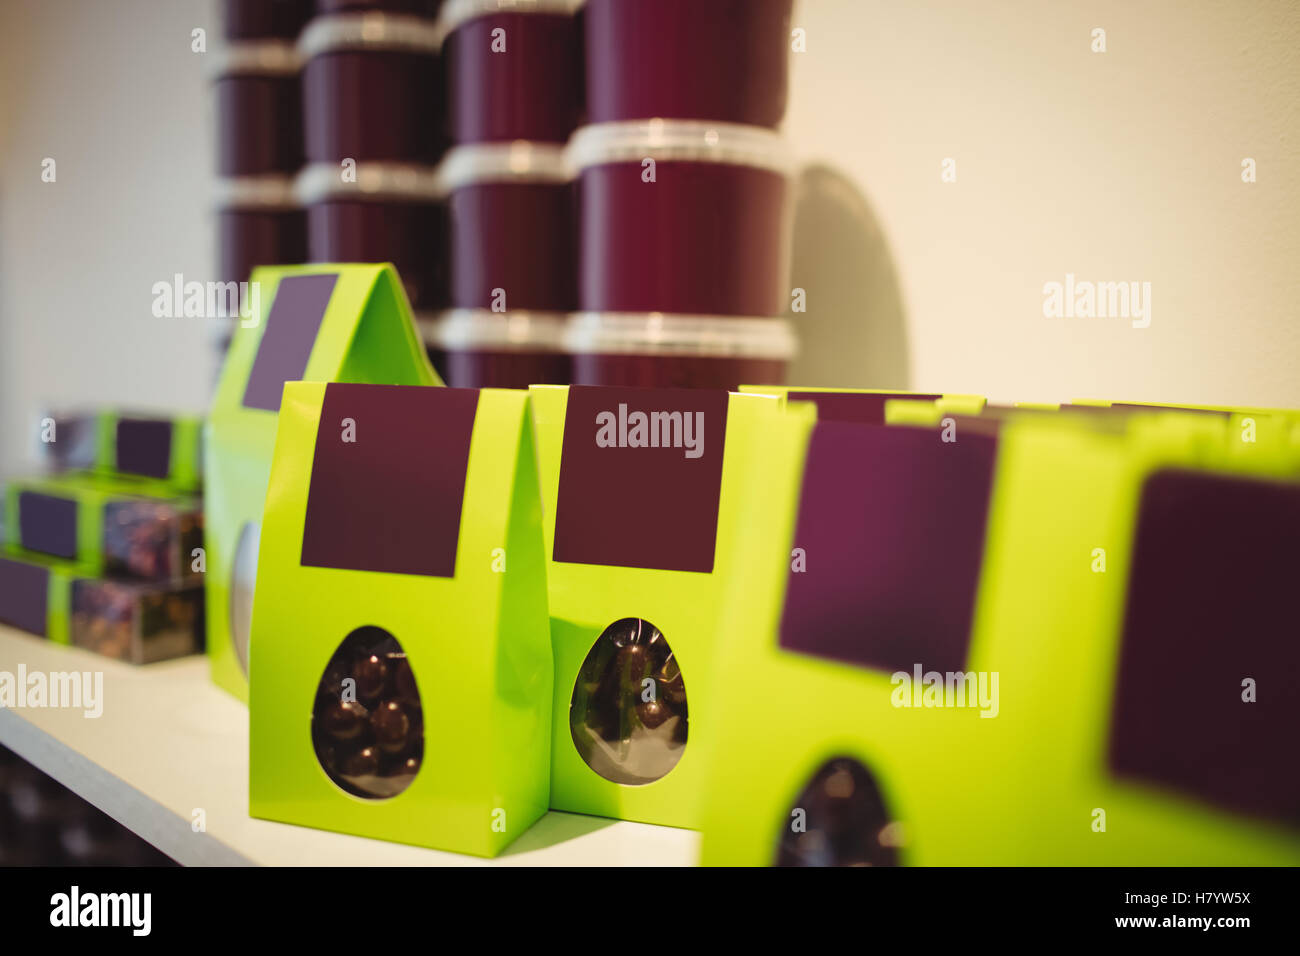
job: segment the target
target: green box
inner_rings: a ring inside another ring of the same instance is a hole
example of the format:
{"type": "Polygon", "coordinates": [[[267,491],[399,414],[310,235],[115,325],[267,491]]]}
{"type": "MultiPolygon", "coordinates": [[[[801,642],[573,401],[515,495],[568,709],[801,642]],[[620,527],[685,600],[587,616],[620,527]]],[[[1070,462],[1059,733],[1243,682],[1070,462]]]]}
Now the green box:
{"type": "Polygon", "coordinates": [[[514,390],[420,389],[358,385],[286,384],[264,519],[253,620],[250,715],[250,814],[256,817],[488,857],[496,855],[548,810],[552,680],[540,507],[528,393],[514,390]],[[378,722],[395,700],[406,720],[392,752],[384,750],[386,725],[378,722]],[[388,649],[343,660],[355,640],[376,638],[388,649]],[[405,764],[417,725],[424,727],[415,765],[405,764]]]}
{"type": "MultiPolygon", "coordinates": [[[[965,670],[999,676],[998,718],[981,720],[979,708],[906,706],[908,685],[887,672],[782,647],[782,632],[813,410],[793,403],[787,420],[767,432],[768,480],[752,487],[740,548],[758,555],[753,576],[732,582],[723,625],[723,657],[746,665],[715,689],[719,729],[709,755],[701,860],[708,865],[770,865],[783,841],[792,840],[813,858],[831,842],[798,843],[821,791],[862,796],[860,826],[883,855],[913,865],[1293,865],[1300,860],[1300,839],[1292,821],[1237,812],[1177,787],[1111,771],[1107,754],[1120,700],[1159,700],[1154,687],[1119,692],[1125,615],[1152,581],[1130,582],[1142,505],[1163,505],[1177,498],[1146,494],[1168,476],[1232,483],[1262,495],[1284,491],[1293,503],[1300,458],[1294,445],[1241,443],[1230,422],[1208,416],[1147,414],[1124,416],[1121,427],[1098,427],[1085,416],[1010,416],[997,427],[997,454],[965,670]]],[[[1259,660],[1260,694],[1286,695],[1259,660]]],[[[1224,701],[1237,702],[1239,672],[1223,673],[1224,701]]],[[[862,619],[862,634],[888,633],[893,621],[862,619]]],[[[1198,521],[1196,509],[1181,504],[1174,515],[1182,523],[1198,521]]],[[[876,492],[872,472],[860,474],[863,495],[876,492]]],[[[1285,534],[1255,521],[1248,535],[1285,534]]],[[[1225,607],[1222,594],[1204,604],[1207,613],[1225,607]]],[[[1226,600],[1264,600],[1266,595],[1233,593],[1226,600]]],[[[1272,540],[1270,554],[1288,554],[1285,541],[1272,540]]],[[[931,476],[916,474],[917,488],[926,488],[931,476]]],[[[934,422],[920,429],[939,441],[934,422]]],[[[1200,737],[1175,740],[1182,750],[1200,737]]],[[[1242,635],[1223,634],[1225,646],[1242,635]]]]}
{"type": "Polygon", "coordinates": [[[0,623],[19,629],[59,644],[68,644],[70,631],[69,610],[72,583],[81,576],[94,574],[91,570],[83,566],[38,553],[7,546],[0,548],[0,623]]]}
{"type": "Polygon", "coordinates": [[[696,827],[699,798],[707,778],[706,746],[717,733],[710,696],[717,668],[722,599],[728,581],[749,579],[752,555],[736,544],[742,527],[753,519],[741,507],[744,486],[766,479],[766,432],[783,413],[773,397],[705,390],[596,388],[532,386],[545,521],[552,645],[555,665],[551,782],[551,808],[677,827],[696,827]],[[628,447],[601,448],[596,439],[599,417],[588,421],[586,408],[615,412],[621,405],[650,413],[697,413],[716,424],[718,406],[725,411],[725,444],[714,450],[720,430],[709,423],[700,459],[690,459],[674,448],[638,448],[628,447]],[[683,518],[703,495],[692,469],[705,462],[709,467],[707,488],[716,490],[716,516],[698,521],[683,518]],[[663,638],[673,663],[618,663],[627,646],[643,644],[649,657],[663,638]],[[662,487],[636,492],[633,478],[657,474],[662,487]],[[628,500],[603,501],[608,487],[627,492],[628,500]],[[624,683],[623,666],[642,668],[624,683]],[[611,484],[598,479],[610,469],[611,484]],[[588,460],[586,446],[597,449],[588,460]]]}
{"type": "Polygon", "coordinates": [[[235,328],[208,423],[205,487],[207,546],[207,642],[213,682],[242,700],[247,700],[247,638],[253,602],[259,529],[273,452],[279,395],[285,380],[367,382],[413,385],[441,385],[417,338],[405,293],[392,265],[313,265],[258,269],[252,279],[260,284],[260,312],[255,322],[235,328]],[[283,312],[276,314],[278,292],[287,280],[294,294],[281,300],[283,312]]]}
{"type": "Polygon", "coordinates": [[[85,566],[18,549],[0,549],[0,622],[59,644],[69,644],[132,663],[144,664],[199,652],[203,645],[202,584],[98,578],[85,566]]]}
{"type": "Polygon", "coordinates": [[[123,475],[163,481],[180,490],[196,491],[201,487],[203,467],[202,433],[203,421],[199,416],[134,410],[103,410],[89,413],[53,414],[42,427],[41,440],[43,449],[54,467],[60,469],[93,470],[105,475],[123,475]]]}
{"type": "Polygon", "coordinates": [[[8,485],[6,497],[6,524],[9,544],[84,565],[94,575],[106,574],[138,580],[180,582],[196,579],[202,568],[203,514],[199,499],[166,483],[150,479],[106,475],[95,472],[67,472],[50,476],[16,479],[8,485]]]}

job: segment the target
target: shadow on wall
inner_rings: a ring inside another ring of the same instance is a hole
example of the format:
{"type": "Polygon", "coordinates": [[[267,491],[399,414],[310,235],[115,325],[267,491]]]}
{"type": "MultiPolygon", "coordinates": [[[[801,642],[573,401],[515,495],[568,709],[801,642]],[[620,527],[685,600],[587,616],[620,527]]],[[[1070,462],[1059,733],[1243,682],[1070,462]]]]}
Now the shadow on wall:
{"type": "Polygon", "coordinates": [[[787,375],[787,382],[796,385],[906,389],[910,378],[910,360],[902,298],[892,254],[874,211],[851,181],[830,167],[810,164],[799,176],[794,231],[792,285],[807,291],[807,312],[790,315],[798,333],[800,350],[787,375]]]}

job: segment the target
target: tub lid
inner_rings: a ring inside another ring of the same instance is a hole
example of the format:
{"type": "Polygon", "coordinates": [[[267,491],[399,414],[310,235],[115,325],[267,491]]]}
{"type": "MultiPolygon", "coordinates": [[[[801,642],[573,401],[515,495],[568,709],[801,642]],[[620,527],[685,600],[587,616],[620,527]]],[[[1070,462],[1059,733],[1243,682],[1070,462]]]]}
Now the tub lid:
{"type": "Polygon", "coordinates": [[[794,171],[794,157],[785,140],[778,134],[765,128],[730,123],[695,120],[650,119],[593,124],[577,130],[568,144],[568,158],[571,165],[580,170],[591,166],[623,162],[641,162],[645,160],[726,163],[766,169],[788,176],[794,171]]]}
{"type": "Polygon", "coordinates": [[[441,46],[443,29],[439,22],[417,16],[369,11],[319,16],[308,23],[298,40],[298,52],[304,60],[336,50],[392,50],[422,53],[436,53],[441,46]]]}
{"type": "Polygon", "coordinates": [[[567,317],[565,313],[517,311],[498,313],[481,309],[456,309],[430,315],[418,315],[417,320],[426,346],[454,350],[560,350],[567,317]]]}
{"type": "Polygon", "coordinates": [[[344,180],[342,166],[334,161],[308,165],[301,170],[295,181],[295,192],[299,202],[308,205],[331,198],[380,201],[389,199],[427,201],[435,201],[443,196],[441,184],[436,168],[412,164],[376,162],[357,163],[355,167],[355,179],[344,180]]]}
{"type": "Polygon", "coordinates": [[[502,13],[519,14],[545,14],[572,15],[582,4],[582,0],[446,0],[439,15],[444,31],[444,36],[468,21],[479,17],[502,13]]]}
{"type": "Polygon", "coordinates": [[[295,196],[293,176],[272,174],[266,175],[218,179],[215,191],[215,204],[222,209],[271,210],[295,209],[300,206],[295,196]]]}
{"type": "Polygon", "coordinates": [[[209,77],[215,81],[230,76],[294,76],[301,70],[302,58],[292,41],[270,39],[232,43],[212,52],[208,61],[209,77]]]}
{"type": "Polygon", "coordinates": [[[551,144],[516,141],[508,143],[474,144],[455,147],[446,154],[439,168],[439,172],[443,187],[448,192],[464,186],[486,182],[518,182],[563,183],[572,179],[572,171],[566,160],[565,147],[551,144]]]}
{"type": "Polygon", "coordinates": [[[797,342],[791,322],[780,318],[750,318],[652,313],[615,313],[585,312],[572,315],[565,329],[563,348],[568,353],[675,355],[790,360],[797,352],[797,342]]]}

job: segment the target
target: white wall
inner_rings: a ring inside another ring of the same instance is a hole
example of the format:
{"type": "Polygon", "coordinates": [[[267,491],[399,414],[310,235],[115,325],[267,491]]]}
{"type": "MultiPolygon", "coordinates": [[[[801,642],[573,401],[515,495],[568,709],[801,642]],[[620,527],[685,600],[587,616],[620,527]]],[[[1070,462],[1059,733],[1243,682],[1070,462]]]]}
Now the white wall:
{"type": "MultiPolygon", "coordinates": [[[[801,154],[825,165],[807,180],[794,284],[808,288],[810,313],[799,317],[807,344],[795,376],[804,381],[900,384],[908,369],[915,387],[1044,401],[1079,396],[1300,405],[1300,316],[1300,5],[1286,0],[1167,0],[1071,2],[1032,0],[803,0],[795,19],[808,32],[808,52],[795,55],[788,134],[801,154]],[[1152,282],[1152,326],[1137,330],[1121,319],[1045,319],[1042,286],[1071,272],[1081,279],[1152,282]],[[1239,163],[1247,155],[1258,161],[1258,183],[1242,184],[1239,163]],[[1090,30],[1106,28],[1108,53],[1090,53],[1090,30]],[[943,158],[956,159],[958,182],[940,182],[943,158]]],[[[0,471],[15,471],[44,403],[204,407],[214,375],[211,328],[198,320],[153,319],[151,285],[177,272],[202,280],[212,270],[214,229],[209,210],[213,119],[203,57],[190,52],[190,30],[203,25],[216,40],[215,5],[197,0],[3,0],[0,17],[0,471]],[[56,158],[58,182],[40,182],[41,159],[56,158]]]]}
{"type": "MultiPolygon", "coordinates": [[[[808,52],[794,56],[793,96],[787,131],[803,155],[821,158],[849,175],[866,197],[897,268],[911,339],[913,385],[1042,401],[1081,396],[1300,406],[1300,5],[1292,0],[1093,0],[1085,3],[1036,0],[803,0],[795,19],[808,33],[808,52]],[[1150,280],[1153,322],[1143,330],[1116,319],[1045,319],[1042,287],[1068,273],[1091,280],[1150,280]],[[1258,183],[1241,183],[1241,158],[1257,159],[1258,183]],[[940,164],[946,156],[957,160],[957,183],[941,183],[940,164]],[[1090,52],[1092,28],[1107,30],[1107,53],[1090,52]]],[[[821,278],[831,272],[835,246],[801,249],[797,261],[821,278]]],[[[808,379],[837,362],[834,341],[822,341],[800,371],[808,379]]],[[[844,330],[889,314],[865,314],[831,294],[844,330]]],[[[865,358],[869,345],[850,331],[843,333],[865,358]]],[[[810,310],[818,306],[816,287],[808,289],[810,310]]]]}
{"type": "Polygon", "coordinates": [[[196,0],[4,0],[0,5],[0,376],[0,471],[12,473],[34,449],[35,426],[45,403],[92,406],[108,404],[200,410],[206,407],[215,372],[210,326],[200,320],[153,318],[151,286],[177,272],[202,280],[211,276],[215,226],[209,211],[213,159],[213,119],[203,57],[190,51],[190,30],[211,27],[209,3],[196,0]],[[43,158],[56,159],[56,183],[41,182],[43,158]]]}

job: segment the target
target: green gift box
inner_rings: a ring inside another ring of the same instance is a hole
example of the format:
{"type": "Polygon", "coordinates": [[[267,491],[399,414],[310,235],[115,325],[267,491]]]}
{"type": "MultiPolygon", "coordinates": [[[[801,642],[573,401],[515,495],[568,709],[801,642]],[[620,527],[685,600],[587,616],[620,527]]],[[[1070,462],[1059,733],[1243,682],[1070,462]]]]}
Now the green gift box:
{"type": "Polygon", "coordinates": [[[85,566],[18,549],[0,550],[0,622],[60,644],[70,644],[131,663],[144,664],[198,652],[203,646],[202,584],[100,578],[85,566]]]}
{"type": "Polygon", "coordinates": [[[753,519],[740,508],[744,485],[766,479],[765,430],[782,412],[774,398],[712,390],[536,386],[532,388],[545,519],[552,646],[555,670],[550,805],[556,809],[680,827],[694,827],[707,769],[704,748],[717,731],[709,698],[717,667],[721,601],[728,580],[748,577],[751,557],[735,543],[740,527],[753,519]]]}
{"type": "Polygon", "coordinates": [[[53,414],[42,423],[41,438],[43,450],[54,467],[61,469],[94,470],[107,475],[126,475],[163,481],[182,491],[197,491],[202,482],[202,419],[197,416],[160,413],[107,410],[80,414],[53,414]]]}
{"type": "Polygon", "coordinates": [[[722,727],[710,755],[701,855],[705,864],[1294,864],[1300,857],[1296,812],[1300,787],[1288,749],[1298,713],[1287,683],[1299,665],[1287,587],[1298,571],[1293,543],[1300,527],[1297,447],[1257,443],[1244,452],[1230,420],[1196,415],[1133,414],[1101,427],[1088,416],[1011,414],[990,429],[957,429],[956,442],[944,442],[939,424],[878,426],[812,422],[810,407],[792,404],[787,421],[769,431],[770,479],[753,488],[742,548],[765,552],[761,574],[733,583],[724,624],[726,658],[746,661],[743,675],[718,686],[715,703],[722,727]]]}
{"type": "Polygon", "coordinates": [[[285,388],[261,539],[251,647],[250,813],[263,818],[482,856],[495,856],[545,812],[548,804],[552,681],[540,506],[529,399],[525,391],[292,383],[285,388]]]}
{"type": "Polygon", "coordinates": [[[58,644],[69,644],[69,608],[72,583],[79,577],[93,575],[93,570],[75,563],[12,547],[0,547],[0,623],[13,627],[58,644]]]}
{"type": "Polygon", "coordinates": [[[315,265],[258,269],[252,279],[260,285],[260,310],[253,320],[236,328],[223,368],[208,425],[205,486],[207,545],[207,644],[213,682],[240,698],[247,700],[248,639],[256,574],[259,529],[270,469],[281,392],[285,381],[366,382],[408,385],[441,385],[418,340],[404,291],[392,265],[315,265]]]}
{"type": "Polygon", "coordinates": [[[70,472],[49,476],[14,480],[8,485],[6,497],[7,530],[10,545],[83,564],[93,575],[106,574],[140,580],[179,582],[196,579],[202,570],[203,516],[200,500],[163,482],[88,472],[70,472]]]}

